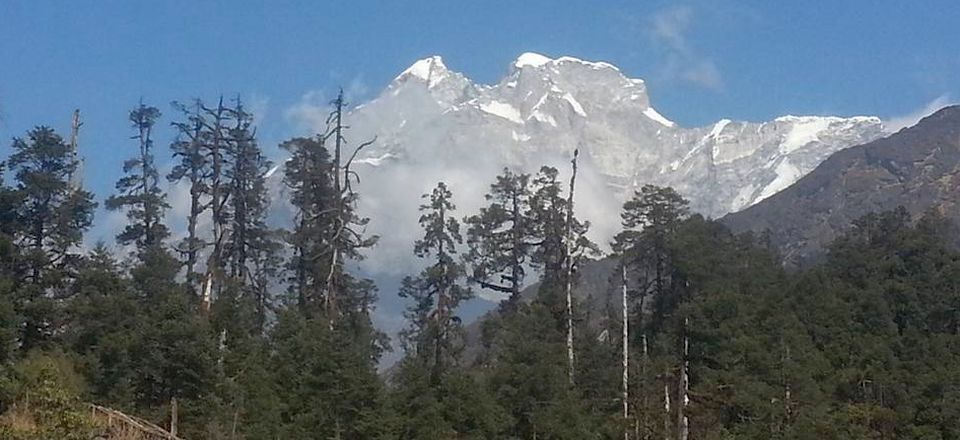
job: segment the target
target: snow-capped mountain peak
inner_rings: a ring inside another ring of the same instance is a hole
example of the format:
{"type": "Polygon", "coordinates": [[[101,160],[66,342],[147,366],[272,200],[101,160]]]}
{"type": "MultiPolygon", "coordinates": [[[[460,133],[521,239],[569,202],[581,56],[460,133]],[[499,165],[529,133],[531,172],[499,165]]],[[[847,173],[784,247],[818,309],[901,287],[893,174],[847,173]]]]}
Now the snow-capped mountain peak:
{"type": "MultiPolygon", "coordinates": [[[[459,72],[450,71],[440,56],[434,55],[415,62],[393,79],[382,95],[369,104],[392,100],[404,107],[409,107],[414,103],[436,107],[441,110],[446,110],[475,96],[477,86],[459,72]]],[[[400,108],[396,110],[403,112],[404,108],[400,108]]]]}
{"type": "Polygon", "coordinates": [[[370,263],[384,270],[407,270],[399,265],[409,253],[409,237],[416,236],[419,198],[441,180],[455,192],[460,214],[474,213],[495,176],[505,168],[534,173],[545,164],[567,173],[571,151],[579,147],[582,180],[578,179],[578,214],[592,223],[591,239],[605,244],[619,228],[619,210],[624,200],[638,187],[648,183],[673,187],[690,200],[692,210],[715,217],[747,207],[790,185],[839,149],[873,140],[883,134],[880,120],[873,117],[785,116],[766,122],[721,121],[701,127],[683,127],[660,113],[651,105],[644,80],[630,77],[611,64],[568,57],[553,58],[530,52],[518,56],[503,79],[492,85],[477,84],[447,67],[440,57],[424,58],[403,71],[378,98],[349,113],[353,139],[378,139],[356,159],[361,176],[361,208],[371,219],[370,232],[385,234],[370,263]]]}
{"type": "Polygon", "coordinates": [[[554,61],[553,59],[537,53],[527,52],[522,54],[513,62],[513,66],[518,69],[529,66],[534,68],[539,67],[554,61]]]}
{"type": "Polygon", "coordinates": [[[537,68],[542,68],[546,66],[553,68],[576,66],[586,67],[594,69],[607,69],[619,71],[617,67],[609,63],[604,62],[588,61],[569,56],[564,56],[557,58],[551,58],[544,55],[532,52],[527,52],[520,55],[512,64],[513,69],[521,69],[526,67],[537,68]]]}
{"type": "Polygon", "coordinates": [[[394,82],[398,82],[403,81],[409,78],[414,78],[425,82],[429,88],[433,88],[442,81],[450,76],[450,72],[444,63],[441,56],[435,55],[430,57],[419,60],[414,63],[394,79],[394,82]]]}

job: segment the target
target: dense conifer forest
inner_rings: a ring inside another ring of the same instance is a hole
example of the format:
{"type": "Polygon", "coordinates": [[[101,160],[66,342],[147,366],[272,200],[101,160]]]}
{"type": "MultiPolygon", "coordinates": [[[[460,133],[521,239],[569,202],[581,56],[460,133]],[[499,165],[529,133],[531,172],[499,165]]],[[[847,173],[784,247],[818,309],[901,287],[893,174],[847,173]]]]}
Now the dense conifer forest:
{"type": "Polygon", "coordinates": [[[492,181],[479,213],[457,210],[457,188],[441,182],[421,199],[419,236],[409,237],[412,258],[422,262],[423,271],[408,274],[398,292],[384,291],[354,271],[355,262],[376,251],[377,236],[366,235],[352,161],[368,143],[349,139],[342,95],[332,102],[327,131],[279,144],[290,158],[280,170],[296,216],[290,224],[274,225],[266,221],[272,202],[265,176],[271,165],[258,141],[253,117],[240,99],[181,102],[164,111],[143,102],[129,112],[130,138],[124,172],[113,195],[99,202],[83,188],[76,136],[40,126],[14,139],[4,165],[0,201],[0,439],[109,439],[86,405],[97,404],[152,422],[184,439],[579,439],[960,439],[960,260],[956,226],[933,210],[918,219],[901,210],[866,215],[829,247],[826,257],[802,269],[786,270],[763,235],[734,235],[720,223],[692,212],[674,189],[647,185],[622,206],[622,231],[602,245],[585,238],[590,225],[573,215],[577,158],[572,156],[571,171],[545,167],[532,175],[507,168],[492,181]],[[618,293],[601,316],[586,312],[572,292],[585,265],[596,258],[616,262],[608,283],[618,293]],[[406,301],[406,327],[398,338],[403,360],[387,369],[378,366],[391,341],[370,320],[378,295],[398,295],[406,301]],[[483,324],[482,346],[467,349],[458,307],[484,288],[509,296],[483,324]],[[98,204],[127,215],[114,246],[82,246],[98,204]],[[189,186],[190,207],[182,237],[165,223],[171,203],[164,189],[171,183],[189,186]],[[168,145],[152,134],[160,121],[172,121],[177,137],[168,145]],[[176,166],[164,175],[155,162],[158,157],[175,157],[176,166]]]}

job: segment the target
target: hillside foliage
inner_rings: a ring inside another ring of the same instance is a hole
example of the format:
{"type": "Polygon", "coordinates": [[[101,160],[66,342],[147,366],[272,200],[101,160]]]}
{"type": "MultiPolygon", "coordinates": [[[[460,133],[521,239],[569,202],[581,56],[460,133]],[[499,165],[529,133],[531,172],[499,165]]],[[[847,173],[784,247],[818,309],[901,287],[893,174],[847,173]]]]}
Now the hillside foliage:
{"type": "Polygon", "coordinates": [[[16,439],[88,439],[99,431],[82,402],[95,403],[136,415],[190,439],[784,439],[960,439],[960,254],[956,226],[933,210],[916,219],[901,209],[870,214],[854,222],[820,261],[802,270],[786,270],[764,234],[735,235],[718,222],[690,212],[686,201],[674,190],[646,184],[622,207],[623,230],[613,238],[609,256],[585,237],[591,225],[571,213],[573,185],[548,166],[531,175],[507,169],[493,181],[482,209],[475,214],[456,210],[456,189],[441,182],[421,200],[422,236],[408,238],[424,269],[405,278],[399,292],[383,292],[355,270],[356,262],[377,251],[357,202],[351,158],[368,143],[348,142],[342,95],[333,102],[326,132],[280,145],[291,157],[281,172],[296,215],[290,225],[269,225],[267,219],[271,203],[265,179],[271,166],[258,143],[252,117],[239,100],[176,105],[176,138],[164,154],[155,147],[151,129],[162,117],[160,110],[140,103],[131,113],[131,158],[105,207],[124,212],[128,221],[117,237],[118,247],[81,247],[97,204],[75,176],[79,164],[69,141],[42,126],[13,141],[0,193],[0,437],[16,439]],[[378,295],[400,295],[408,306],[399,344],[405,355],[398,364],[380,371],[380,359],[391,343],[371,320],[378,295]],[[458,307],[483,288],[509,296],[483,323],[479,347],[468,347],[458,307]],[[190,187],[185,236],[164,223],[170,206],[153,159],[160,154],[178,160],[168,179],[190,187]],[[615,262],[608,286],[573,297],[569,294],[599,257],[615,262]]]}

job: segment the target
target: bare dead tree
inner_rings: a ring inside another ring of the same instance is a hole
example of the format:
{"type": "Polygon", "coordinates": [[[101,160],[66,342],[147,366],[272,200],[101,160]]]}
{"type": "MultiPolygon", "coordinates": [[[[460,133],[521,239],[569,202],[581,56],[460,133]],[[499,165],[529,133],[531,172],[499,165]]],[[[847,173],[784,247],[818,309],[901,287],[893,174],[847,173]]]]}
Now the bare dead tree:
{"type": "Polygon", "coordinates": [[[670,376],[668,371],[664,378],[664,386],[663,390],[664,392],[663,396],[664,408],[663,422],[664,438],[666,440],[670,440],[671,436],[670,435],[671,428],[670,417],[671,405],[669,389],[669,385],[666,379],[670,376]]]}
{"type": "Polygon", "coordinates": [[[569,190],[567,206],[566,225],[566,282],[565,286],[567,331],[566,339],[568,366],[568,378],[571,385],[575,383],[574,369],[575,365],[573,315],[572,282],[574,263],[574,255],[575,247],[573,235],[574,209],[574,201],[575,185],[577,173],[577,160],[579,153],[579,149],[575,149],[571,162],[572,166],[572,173],[569,185],[569,190]]]}
{"type": "Polygon", "coordinates": [[[175,166],[167,176],[169,181],[174,182],[186,180],[190,188],[190,209],[187,220],[187,237],[175,248],[185,258],[186,276],[187,282],[192,285],[196,282],[197,276],[196,267],[198,263],[199,252],[207,245],[204,240],[199,238],[198,231],[199,218],[205,209],[203,198],[206,193],[206,164],[202,151],[202,147],[204,134],[200,101],[195,99],[192,108],[175,102],[173,105],[186,117],[185,121],[173,122],[172,126],[177,130],[177,138],[171,146],[173,157],[180,157],[180,163],[175,166]]]}
{"type": "Polygon", "coordinates": [[[354,149],[346,163],[343,162],[343,151],[348,142],[343,133],[350,128],[343,123],[344,111],[347,105],[341,88],[336,99],[331,102],[333,108],[326,121],[327,130],[323,137],[324,141],[333,138],[333,148],[332,179],[334,196],[333,207],[332,232],[328,241],[329,251],[329,262],[323,306],[332,326],[339,312],[337,302],[343,287],[342,279],[344,258],[356,255],[357,249],[371,246],[376,239],[365,239],[358,227],[363,227],[366,223],[366,219],[357,219],[352,210],[356,195],[352,186],[352,182],[359,182],[359,175],[349,167],[360,151],[376,142],[376,138],[362,143],[354,149]]]}
{"type": "Polygon", "coordinates": [[[229,115],[221,96],[216,107],[211,108],[200,106],[205,116],[200,119],[205,131],[210,134],[206,137],[208,141],[204,146],[204,154],[211,167],[208,180],[210,199],[208,206],[211,211],[212,227],[213,231],[212,240],[212,251],[208,257],[201,305],[207,311],[211,303],[222,287],[223,269],[223,248],[226,235],[226,225],[225,207],[230,195],[223,187],[223,177],[227,164],[225,160],[226,152],[226,139],[225,132],[229,115]]]}
{"type": "Polygon", "coordinates": [[[678,429],[679,440],[687,440],[689,432],[689,420],[686,411],[689,405],[689,338],[687,332],[689,324],[689,318],[685,317],[683,322],[682,335],[682,354],[680,374],[679,393],[679,401],[677,407],[678,429]]]}
{"type": "Polygon", "coordinates": [[[73,161],[78,165],[69,172],[68,180],[72,188],[76,189],[82,187],[82,163],[80,158],[78,149],[79,135],[79,131],[82,125],[80,113],[80,109],[75,109],[73,113],[71,124],[71,134],[69,144],[73,161]]]}
{"type": "Polygon", "coordinates": [[[622,406],[624,422],[624,440],[629,440],[629,346],[628,342],[629,338],[628,315],[628,294],[626,263],[622,259],[621,264],[622,330],[622,406]]]}

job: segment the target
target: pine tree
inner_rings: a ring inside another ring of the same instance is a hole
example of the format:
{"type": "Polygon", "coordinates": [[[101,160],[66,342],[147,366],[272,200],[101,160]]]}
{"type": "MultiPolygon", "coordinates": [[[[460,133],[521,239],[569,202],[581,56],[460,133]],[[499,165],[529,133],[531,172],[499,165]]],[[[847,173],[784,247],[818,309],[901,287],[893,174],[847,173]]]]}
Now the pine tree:
{"type": "Polygon", "coordinates": [[[597,425],[579,391],[570,386],[565,348],[565,321],[562,314],[558,314],[549,301],[555,302],[556,296],[541,295],[530,304],[521,303],[516,312],[506,316],[502,319],[503,327],[496,335],[497,358],[490,373],[489,387],[496,401],[502,405],[509,417],[508,438],[569,439],[596,438],[597,425]]]}
{"type": "Polygon", "coordinates": [[[579,221],[573,213],[573,194],[576,171],[576,153],[572,161],[573,171],[566,197],[564,197],[563,184],[559,179],[559,171],[550,167],[543,167],[533,180],[530,216],[538,246],[532,255],[531,262],[541,269],[541,284],[539,293],[561,321],[567,335],[568,376],[572,384],[574,370],[573,351],[574,305],[571,291],[577,263],[585,254],[598,254],[598,249],[585,235],[589,227],[589,223],[579,221]]]}
{"type": "Polygon", "coordinates": [[[432,192],[422,197],[428,201],[420,207],[422,214],[419,220],[425,236],[415,242],[414,253],[419,258],[433,261],[416,276],[404,278],[399,295],[413,301],[405,314],[411,325],[400,335],[407,354],[398,367],[393,395],[394,408],[400,418],[398,434],[401,439],[466,438],[501,438],[503,434],[505,414],[480,385],[474,376],[466,372],[460,362],[462,339],[461,320],[455,313],[461,302],[472,297],[471,291],[461,284],[466,275],[465,267],[455,259],[457,248],[462,242],[459,223],[452,213],[455,209],[451,191],[441,181],[432,192]]]}
{"type": "Polygon", "coordinates": [[[166,178],[172,183],[186,182],[189,187],[190,199],[190,207],[187,219],[187,234],[177,246],[177,251],[185,258],[186,280],[194,287],[197,282],[197,266],[200,252],[206,245],[197,229],[200,217],[206,209],[204,198],[207,193],[207,177],[209,173],[209,164],[204,154],[203,147],[206,136],[201,109],[202,103],[198,100],[191,106],[177,103],[173,104],[186,120],[171,123],[177,131],[177,137],[170,147],[173,156],[180,159],[166,178]]]}
{"type": "MultiPolygon", "coordinates": [[[[209,163],[209,174],[206,176],[212,227],[210,238],[210,252],[206,262],[206,271],[201,289],[202,307],[208,308],[221,291],[226,277],[226,265],[224,250],[228,233],[229,213],[227,206],[230,199],[230,194],[226,176],[231,165],[229,161],[229,129],[232,113],[224,104],[222,96],[215,107],[200,106],[203,117],[200,120],[205,134],[202,138],[207,141],[201,145],[204,160],[209,163]]],[[[237,122],[241,127],[245,122],[237,122]]]]}
{"type": "Polygon", "coordinates": [[[144,323],[141,305],[128,279],[124,277],[118,264],[105,246],[99,245],[87,257],[83,259],[72,287],[74,291],[66,310],[68,324],[63,337],[66,347],[79,356],[81,370],[89,386],[91,396],[95,402],[117,408],[131,408],[135,402],[133,361],[131,352],[137,342],[136,337],[144,323]]]}
{"type": "MultiPolygon", "coordinates": [[[[280,402],[278,431],[271,434],[268,438],[301,439],[329,438],[334,439],[372,439],[385,438],[389,425],[385,422],[386,414],[382,398],[382,386],[374,367],[377,359],[370,341],[375,340],[372,334],[359,334],[360,328],[345,325],[348,319],[342,319],[331,329],[328,321],[320,316],[305,316],[298,308],[288,308],[280,311],[271,335],[272,358],[270,363],[275,383],[275,389],[280,402]]],[[[369,332],[371,327],[363,327],[369,332]]]]}
{"type": "Polygon", "coordinates": [[[554,290],[556,294],[563,294],[567,270],[568,255],[574,256],[573,260],[583,255],[597,255],[597,246],[585,237],[590,223],[581,221],[574,216],[568,217],[569,194],[566,198],[563,191],[564,183],[560,181],[558,171],[554,168],[544,166],[531,182],[532,194],[530,200],[530,220],[536,246],[532,253],[530,263],[541,271],[542,290],[554,290]],[[570,249],[567,248],[567,235],[572,237],[570,249]],[[571,224],[568,232],[568,220],[571,224]]]}
{"type": "MultiPolygon", "coordinates": [[[[687,214],[687,202],[671,188],[645,185],[625,203],[621,214],[623,229],[615,238],[612,247],[619,255],[622,274],[621,281],[624,318],[624,326],[628,327],[631,319],[636,323],[636,332],[642,355],[639,375],[636,386],[639,390],[639,399],[633,403],[645,420],[638,419],[638,425],[643,425],[649,434],[650,393],[654,390],[647,370],[650,364],[647,340],[650,330],[645,315],[649,313],[646,298],[652,294],[659,305],[656,316],[661,319],[670,307],[676,307],[676,300],[667,297],[667,281],[669,277],[670,243],[687,214]],[[635,317],[631,318],[626,314],[631,309],[635,310],[635,317]],[[628,285],[636,286],[628,293],[628,285]]],[[[684,377],[686,368],[681,359],[681,367],[678,396],[686,392],[684,377]]],[[[626,378],[629,374],[627,354],[629,342],[625,331],[624,342],[624,374],[626,378]]],[[[678,425],[683,423],[682,403],[674,403],[678,416],[678,425]]],[[[630,382],[625,378],[623,387],[625,396],[630,382]]],[[[625,406],[624,413],[626,419],[629,408],[625,406]]],[[[628,405],[627,397],[624,397],[624,405],[628,405]]],[[[681,346],[687,342],[682,338],[681,346]]],[[[687,347],[680,347],[681,353],[687,347]]],[[[668,399],[670,394],[665,394],[664,398],[668,399]]],[[[678,400],[685,401],[681,395],[678,400]]]]}
{"type": "Polygon", "coordinates": [[[210,108],[198,99],[192,108],[177,104],[187,121],[173,123],[179,134],[171,148],[181,161],[167,177],[172,181],[186,180],[190,186],[191,208],[188,218],[188,234],[179,247],[186,260],[188,281],[195,285],[202,300],[201,305],[205,310],[221,294],[230,277],[242,277],[247,285],[254,285],[254,278],[260,278],[256,282],[263,285],[273,269],[266,265],[275,263],[266,250],[276,248],[262,220],[267,203],[262,177],[269,164],[262,156],[256,142],[252,115],[245,110],[239,97],[232,106],[225,104],[222,97],[210,108]],[[210,212],[210,231],[197,231],[199,217],[210,212]],[[202,277],[196,273],[200,251],[208,251],[202,277]],[[259,262],[259,274],[255,277],[251,270],[258,267],[259,262]]]}
{"type": "Polygon", "coordinates": [[[58,292],[62,293],[69,283],[69,273],[75,269],[79,257],[75,250],[81,242],[83,233],[91,225],[95,204],[90,193],[72,184],[70,180],[77,170],[78,162],[73,151],[51,128],[38,127],[28,133],[27,138],[15,138],[12,145],[13,153],[6,163],[15,176],[20,203],[16,211],[17,223],[15,239],[23,251],[25,268],[15,303],[15,308],[23,318],[20,339],[20,349],[27,351],[48,342],[57,328],[58,292]]]}
{"type": "Polygon", "coordinates": [[[281,147],[290,151],[291,157],[286,168],[285,182],[291,189],[293,203],[296,209],[296,225],[290,236],[293,245],[297,250],[289,268],[296,279],[293,283],[301,307],[320,309],[332,324],[340,317],[359,310],[366,313],[372,304],[372,291],[366,288],[356,289],[369,283],[355,278],[344,269],[345,262],[362,260],[362,250],[374,246],[377,236],[364,236],[364,229],[369,220],[358,215],[355,210],[358,197],[352,185],[360,177],[351,168],[352,161],[362,149],[372,144],[373,140],[362,143],[355,148],[349,158],[344,160],[342,150],[347,146],[346,129],[342,118],[346,105],[341,92],[332,103],[333,108],[327,120],[328,130],[314,139],[295,139],[284,143],[281,147]],[[326,148],[331,137],[333,152],[332,161],[326,148]]]}
{"type": "Polygon", "coordinates": [[[422,213],[419,222],[424,231],[424,236],[415,242],[414,253],[417,257],[435,260],[416,277],[404,279],[400,293],[400,297],[412,299],[414,303],[408,310],[406,315],[411,325],[403,335],[412,355],[431,367],[432,382],[436,384],[456,360],[459,347],[460,319],[454,314],[460,303],[472,297],[472,292],[460,284],[465,275],[464,266],[455,260],[458,245],[462,244],[459,222],[451,214],[455,209],[451,192],[444,183],[440,182],[431,193],[422,197],[428,201],[420,207],[422,213]]]}
{"type": "Polygon", "coordinates": [[[252,115],[246,111],[238,97],[235,106],[227,110],[234,125],[229,131],[226,139],[229,167],[224,174],[229,181],[229,196],[226,209],[229,219],[223,251],[227,272],[233,284],[242,290],[241,295],[252,297],[259,329],[263,331],[272,303],[268,290],[270,281],[277,275],[279,244],[276,239],[276,234],[267,224],[267,217],[270,201],[268,196],[265,176],[272,164],[264,157],[255,137],[252,115]]]}
{"type": "MultiPolygon", "coordinates": [[[[20,259],[20,251],[14,242],[18,226],[17,209],[21,202],[20,194],[12,188],[6,185],[4,177],[4,164],[0,161],[0,365],[6,365],[12,361],[17,342],[17,333],[19,321],[14,308],[16,301],[15,295],[19,280],[23,279],[21,272],[23,268],[20,259]]],[[[4,402],[0,398],[0,406],[4,402]]]]}
{"type": "Polygon", "coordinates": [[[563,286],[564,266],[566,255],[565,239],[566,235],[566,200],[563,195],[563,185],[559,178],[559,172],[553,167],[542,167],[538,174],[534,176],[532,183],[533,191],[530,203],[530,215],[536,236],[539,241],[530,261],[541,270],[541,281],[546,285],[556,288],[563,286]]]}
{"type": "Polygon", "coordinates": [[[326,238],[330,236],[330,222],[326,221],[333,209],[334,193],[332,183],[329,177],[331,166],[329,156],[321,136],[316,138],[297,138],[286,141],[280,147],[288,152],[290,156],[285,167],[284,181],[290,190],[290,202],[296,209],[293,229],[287,236],[294,253],[288,265],[288,270],[291,274],[289,285],[295,297],[296,304],[306,314],[317,312],[324,301],[327,262],[324,257],[329,244],[326,238]]]}
{"type": "Polygon", "coordinates": [[[198,298],[191,294],[187,286],[177,281],[180,263],[164,249],[156,247],[148,249],[141,263],[131,269],[131,283],[144,311],[143,322],[135,336],[136,340],[131,351],[134,390],[136,394],[137,413],[146,416],[159,425],[169,427],[171,408],[175,401],[179,409],[179,433],[185,437],[200,437],[215,414],[211,414],[215,407],[209,402],[213,397],[217,379],[216,368],[217,356],[216,340],[208,319],[198,312],[198,298]]]}
{"type": "Polygon", "coordinates": [[[641,304],[639,310],[643,311],[643,302],[648,294],[653,295],[658,305],[658,313],[661,317],[671,306],[669,302],[675,300],[667,296],[669,276],[669,256],[668,243],[674,235],[679,225],[688,215],[688,202],[672,188],[645,184],[631,199],[624,203],[621,215],[624,230],[615,237],[613,248],[622,254],[628,269],[639,277],[638,286],[641,304]]]}
{"type": "MultiPolygon", "coordinates": [[[[380,399],[381,385],[376,373],[376,366],[385,343],[383,335],[374,329],[370,316],[377,291],[372,281],[355,277],[344,268],[345,261],[362,259],[361,250],[374,244],[377,237],[364,237],[362,228],[368,221],[354,212],[358,194],[351,188],[357,174],[349,169],[352,158],[341,164],[339,151],[346,142],[340,114],[344,105],[341,96],[334,104],[330,132],[312,139],[293,139],[281,145],[292,156],[286,164],[285,183],[291,190],[291,201],[296,211],[293,230],[288,233],[289,242],[295,251],[289,262],[290,289],[296,298],[296,310],[281,310],[272,340],[277,347],[275,355],[278,384],[285,384],[295,375],[305,380],[291,386],[283,400],[300,402],[286,409],[282,424],[285,438],[376,438],[388,428],[380,421],[384,408],[380,399]],[[332,164],[324,143],[334,135],[335,158],[332,164]]],[[[354,150],[354,156],[363,145],[354,150]]]]}
{"type": "Polygon", "coordinates": [[[279,265],[279,248],[274,231],[267,226],[266,218],[269,205],[265,177],[271,165],[264,157],[258,145],[252,115],[247,112],[239,98],[226,111],[234,125],[227,131],[224,140],[226,153],[224,170],[226,206],[223,214],[228,220],[224,227],[225,241],[222,251],[226,279],[222,283],[212,306],[211,323],[218,340],[217,367],[218,380],[216,418],[216,432],[243,435],[247,433],[264,435],[276,430],[276,402],[269,372],[269,348],[266,336],[267,324],[275,305],[269,290],[279,265]]]}
{"type": "Polygon", "coordinates": [[[152,131],[161,114],[157,108],[144,105],[141,101],[138,107],[130,112],[129,119],[137,133],[133,138],[137,140],[139,149],[138,156],[123,163],[126,175],[117,182],[116,188],[119,193],[108,198],[104,203],[108,210],[125,210],[129,223],[117,237],[119,244],[135,243],[140,253],[146,248],[159,245],[170,233],[163,221],[164,213],[170,207],[165,200],[166,196],[159,185],[159,174],[154,161],[152,131]]]}
{"type": "Polygon", "coordinates": [[[469,251],[465,256],[471,268],[470,279],[481,287],[510,295],[507,303],[510,308],[515,308],[526,273],[526,266],[536,244],[532,223],[529,217],[531,193],[528,174],[516,174],[506,168],[501,175],[497,176],[485,198],[490,204],[481,208],[479,213],[463,220],[468,225],[467,240],[469,251]]]}
{"type": "Polygon", "coordinates": [[[345,149],[348,143],[346,136],[347,127],[343,119],[347,105],[342,89],[331,103],[332,109],[327,119],[327,129],[323,139],[333,139],[333,159],[331,165],[331,173],[333,196],[331,211],[328,215],[331,234],[328,238],[328,266],[324,302],[324,307],[329,319],[336,320],[342,308],[349,308],[356,298],[345,297],[345,291],[352,283],[351,276],[343,269],[346,260],[356,260],[362,257],[361,250],[373,246],[377,240],[375,236],[363,237],[362,230],[370,220],[356,215],[355,208],[358,197],[352,186],[353,182],[359,179],[359,175],[351,169],[352,161],[361,150],[374,143],[375,139],[361,143],[354,149],[349,158],[344,161],[345,149]],[[348,304],[338,304],[344,301],[348,304]]]}
{"type": "Polygon", "coordinates": [[[570,193],[565,194],[556,169],[544,166],[532,180],[529,219],[536,245],[532,250],[530,262],[541,271],[541,284],[533,303],[519,306],[516,313],[503,317],[503,329],[499,332],[495,344],[497,355],[491,382],[495,396],[506,407],[513,419],[512,435],[519,438],[588,438],[597,432],[597,425],[582,397],[580,390],[572,386],[569,359],[569,333],[579,320],[571,314],[576,308],[572,297],[569,306],[566,296],[567,278],[574,282],[577,260],[587,253],[596,253],[596,246],[584,237],[589,225],[572,215],[570,193]]]}

